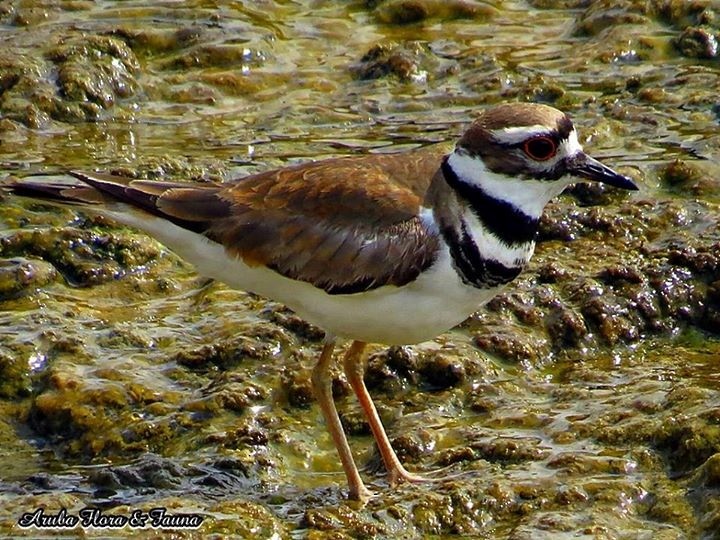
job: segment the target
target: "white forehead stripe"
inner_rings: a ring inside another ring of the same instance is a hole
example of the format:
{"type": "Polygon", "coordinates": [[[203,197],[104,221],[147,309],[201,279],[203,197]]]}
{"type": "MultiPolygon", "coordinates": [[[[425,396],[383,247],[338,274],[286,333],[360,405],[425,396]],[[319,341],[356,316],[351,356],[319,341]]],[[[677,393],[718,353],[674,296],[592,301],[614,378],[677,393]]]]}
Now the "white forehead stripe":
{"type": "MultiPolygon", "coordinates": [[[[554,133],[545,126],[537,125],[532,126],[516,127],[510,127],[491,131],[492,135],[496,142],[501,144],[514,145],[536,136],[552,136],[554,133]]],[[[568,137],[563,143],[566,150],[565,155],[570,156],[574,155],[583,150],[579,143],[576,130],[573,128],[568,137]]]]}
{"type": "Polygon", "coordinates": [[[517,144],[529,138],[544,135],[551,135],[553,130],[544,125],[533,125],[531,126],[520,126],[510,127],[492,130],[491,133],[496,142],[503,144],[517,144]]]}
{"type": "Polygon", "coordinates": [[[582,147],[578,140],[577,133],[575,129],[573,129],[568,136],[567,140],[562,143],[565,149],[565,156],[573,156],[581,152],[582,152],[582,147]]]}

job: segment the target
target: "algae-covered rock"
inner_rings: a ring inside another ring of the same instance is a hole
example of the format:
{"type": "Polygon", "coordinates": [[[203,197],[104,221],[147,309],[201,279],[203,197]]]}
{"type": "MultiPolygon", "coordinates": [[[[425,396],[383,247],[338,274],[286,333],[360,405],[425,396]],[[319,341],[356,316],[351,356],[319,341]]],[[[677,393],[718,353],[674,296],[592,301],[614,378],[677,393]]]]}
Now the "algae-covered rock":
{"type": "MultiPolygon", "coordinates": [[[[30,262],[6,266],[0,354],[0,394],[4,399],[0,534],[17,535],[17,515],[31,508],[99,506],[117,514],[156,506],[201,512],[207,519],[197,531],[153,531],[154,535],[264,537],[420,537],[429,534],[475,537],[712,538],[718,529],[716,401],[720,297],[717,168],[718,79],[711,51],[719,24],[713,0],[532,0],[525,11],[512,2],[418,1],[213,3],[104,3],[24,0],[0,3],[0,19],[7,38],[0,50],[0,148],[3,168],[32,174],[78,168],[113,170],[134,178],[218,179],[331,154],[386,151],[454,139],[485,104],[519,100],[551,102],[572,115],[588,153],[638,180],[639,194],[596,185],[576,186],[547,209],[533,262],[506,290],[465,323],[428,343],[403,347],[370,346],[366,380],[393,445],[410,470],[439,480],[390,487],[361,409],[336,361],[331,376],[338,410],[363,478],[376,495],[364,506],[345,502],[345,478],[313,395],[310,378],[323,333],[285,308],[224,286],[197,280],[188,267],[144,237],[108,227],[110,221],[3,200],[1,257],[30,262]],[[20,447],[37,461],[27,473],[16,473],[20,447]]],[[[102,535],[151,534],[127,529],[102,535]]]]}
{"type": "Polygon", "coordinates": [[[34,128],[45,127],[50,120],[71,121],[98,120],[104,112],[112,108],[118,101],[133,96],[138,88],[137,75],[139,64],[132,50],[122,41],[112,37],[102,36],[81,36],[62,39],[48,50],[44,57],[11,47],[3,48],[0,56],[0,109],[10,118],[34,128]]]}
{"type": "Polygon", "coordinates": [[[26,358],[15,351],[0,350],[0,398],[15,398],[29,395],[31,390],[30,367],[26,358]]]}
{"type": "Polygon", "coordinates": [[[443,20],[458,18],[485,19],[489,18],[496,14],[497,10],[489,3],[472,0],[383,0],[375,9],[376,15],[381,22],[392,24],[406,24],[419,22],[432,18],[445,19],[443,20]]]}
{"type": "Polygon", "coordinates": [[[503,328],[487,326],[475,335],[474,342],[481,350],[510,362],[536,364],[540,363],[548,355],[549,351],[546,340],[529,333],[520,333],[504,330],[503,328]]]}
{"type": "Polygon", "coordinates": [[[575,33],[581,35],[596,35],[609,28],[630,24],[640,25],[648,22],[647,16],[653,13],[650,3],[643,0],[600,0],[586,3],[587,6],[578,19],[576,24],[575,33]]]}
{"type": "Polygon", "coordinates": [[[196,44],[201,40],[204,33],[204,28],[198,25],[178,28],[136,28],[129,26],[121,26],[111,31],[111,35],[119,38],[130,46],[133,51],[137,54],[149,55],[161,53],[175,52],[196,44]]]}
{"type": "Polygon", "coordinates": [[[54,267],[46,261],[35,259],[29,259],[22,257],[16,257],[9,259],[0,259],[0,301],[18,297],[26,294],[30,294],[38,288],[48,284],[56,278],[57,273],[54,267]]]}
{"type": "Polygon", "coordinates": [[[374,46],[355,64],[350,69],[354,76],[361,80],[376,79],[392,75],[403,81],[421,82],[427,80],[428,76],[435,71],[438,62],[424,46],[418,43],[397,44],[389,43],[382,43],[374,46]]]}
{"type": "Polygon", "coordinates": [[[13,120],[33,128],[40,128],[45,126],[48,122],[57,100],[57,89],[51,80],[51,67],[38,57],[9,47],[3,47],[0,51],[0,108],[7,119],[13,120]]]}
{"type": "Polygon", "coordinates": [[[692,197],[701,197],[705,199],[715,201],[720,200],[720,165],[713,160],[695,160],[675,159],[659,167],[658,174],[660,178],[670,191],[681,196],[692,197]]]}
{"type": "Polygon", "coordinates": [[[88,36],[83,38],[63,41],[56,47],[48,52],[48,56],[58,67],[58,84],[61,95],[68,100],[79,103],[94,103],[106,110],[114,105],[117,99],[129,97],[134,94],[138,86],[134,76],[139,69],[139,63],[133,52],[123,41],[108,36],[88,36]]]}
{"type": "Polygon", "coordinates": [[[115,232],[103,233],[95,231],[70,227],[44,230],[31,230],[21,229],[0,239],[0,255],[9,256],[22,253],[38,257],[49,263],[71,283],[80,286],[90,286],[106,282],[143,267],[161,254],[158,245],[148,238],[115,232]]]}
{"type": "Polygon", "coordinates": [[[693,58],[706,59],[716,59],[720,53],[719,45],[720,37],[720,31],[715,31],[711,29],[703,27],[693,27],[691,28],[686,28],[678,38],[674,42],[676,47],[684,56],[693,58]]]}
{"type": "Polygon", "coordinates": [[[213,67],[240,70],[244,67],[261,66],[267,60],[267,52],[258,49],[250,48],[243,44],[225,43],[201,44],[187,48],[161,64],[162,69],[171,70],[184,70],[213,67]]]}
{"type": "Polygon", "coordinates": [[[555,354],[577,354],[590,348],[638,343],[649,336],[668,336],[683,329],[695,327],[716,333],[720,319],[720,298],[716,284],[720,279],[719,239],[714,224],[712,205],[702,205],[689,214],[674,201],[642,210],[631,204],[611,215],[599,207],[555,213],[552,205],[541,224],[541,242],[538,248],[538,258],[544,262],[536,273],[521,275],[512,294],[502,294],[488,303],[484,314],[475,314],[466,325],[473,332],[474,342],[480,348],[502,359],[527,365],[540,366],[555,354]],[[557,264],[552,254],[558,240],[575,242],[580,258],[566,266],[557,264]],[[688,234],[675,232],[678,219],[683,221],[688,234]],[[667,243],[656,241],[658,234],[667,239],[667,243]],[[544,257],[546,241],[549,258],[544,257]],[[691,229],[702,233],[688,233],[691,229]],[[625,246],[615,251],[617,245],[625,246]]]}

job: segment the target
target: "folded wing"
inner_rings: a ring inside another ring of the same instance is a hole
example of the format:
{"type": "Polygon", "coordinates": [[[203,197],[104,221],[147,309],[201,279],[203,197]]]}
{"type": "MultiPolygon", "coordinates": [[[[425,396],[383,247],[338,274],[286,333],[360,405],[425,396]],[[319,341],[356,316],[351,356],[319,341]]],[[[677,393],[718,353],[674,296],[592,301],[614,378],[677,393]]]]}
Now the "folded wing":
{"type": "Polygon", "coordinates": [[[199,184],[129,179],[106,174],[77,172],[70,173],[85,184],[72,185],[25,181],[6,182],[3,187],[21,195],[37,197],[53,201],[100,207],[116,202],[121,202],[200,234],[223,245],[225,250],[252,266],[265,266],[289,278],[307,282],[332,294],[351,294],[370,290],[385,285],[401,286],[413,280],[435,260],[439,245],[436,230],[418,216],[423,195],[440,162],[441,154],[435,151],[419,151],[417,159],[399,167],[392,159],[341,158],[300,165],[253,175],[230,182],[199,184]]]}

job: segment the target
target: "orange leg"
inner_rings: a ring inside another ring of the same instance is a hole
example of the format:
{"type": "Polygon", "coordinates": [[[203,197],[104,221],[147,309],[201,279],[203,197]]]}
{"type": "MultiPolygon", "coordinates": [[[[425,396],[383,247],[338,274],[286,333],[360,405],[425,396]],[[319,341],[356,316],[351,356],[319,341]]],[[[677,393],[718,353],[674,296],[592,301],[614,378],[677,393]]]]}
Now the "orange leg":
{"type": "Polygon", "coordinates": [[[314,392],[337,450],[347,479],[349,490],[349,498],[355,500],[368,500],[372,494],[365,486],[355,463],[335,406],[332,394],[332,380],[330,374],[330,367],[333,357],[333,352],[335,343],[334,339],[327,339],[317,364],[313,370],[312,379],[314,392]]]}
{"type": "Polygon", "coordinates": [[[391,445],[371,397],[368,392],[363,379],[365,358],[364,354],[366,343],[354,340],[343,359],[344,370],[350,384],[365,414],[388,473],[390,486],[395,486],[399,481],[415,482],[426,481],[427,479],[410,473],[403,467],[391,445]]]}

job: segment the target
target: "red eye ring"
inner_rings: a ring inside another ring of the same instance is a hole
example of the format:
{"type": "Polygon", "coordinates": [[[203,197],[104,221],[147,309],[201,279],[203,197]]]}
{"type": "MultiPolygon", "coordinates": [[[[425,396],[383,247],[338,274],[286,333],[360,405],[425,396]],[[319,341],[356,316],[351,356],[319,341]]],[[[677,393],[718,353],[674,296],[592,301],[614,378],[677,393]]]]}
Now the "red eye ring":
{"type": "Polygon", "coordinates": [[[550,159],[556,155],[557,151],[557,146],[556,141],[549,137],[540,135],[529,139],[523,143],[523,152],[535,161],[545,161],[550,159]]]}

